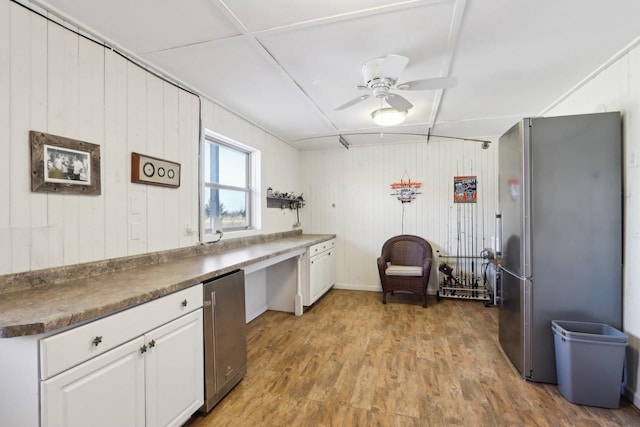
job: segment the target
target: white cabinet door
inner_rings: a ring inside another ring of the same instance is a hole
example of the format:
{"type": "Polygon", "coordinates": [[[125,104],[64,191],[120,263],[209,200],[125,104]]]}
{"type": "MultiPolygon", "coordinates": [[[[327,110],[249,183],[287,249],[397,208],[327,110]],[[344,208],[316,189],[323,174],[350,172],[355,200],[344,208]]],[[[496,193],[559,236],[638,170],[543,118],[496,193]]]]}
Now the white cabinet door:
{"type": "Polygon", "coordinates": [[[146,355],[146,376],[147,426],[151,427],[160,426],[180,426],[204,403],[202,308],[193,312],[154,330],[145,335],[146,355]]]}
{"type": "Polygon", "coordinates": [[[327,270],[326,266],[329,261],[328,256],[328,252],[324,252],[319,255],[315,256],[310,259],[310,303],[315,302],[321,294],[322,294],[327,275],[327,270]]]}
{"type": "Polygon", "coordinates": [[[117,426],[122,427],[141,427],[145,425],[144,355],[140,350],[144,343],[143,337],[139,337],[41,383],[42,415],[42,427],[98,427],[102,426],[107,427],[117,426]]]}
{"type": "Polygon", "coordinates": [[[336,283],[336,261],[335,250],[328,251],[328,258],[325,264],[326,273],[325,278],[324,291],[328,290],[332,286],[336,283]]]}

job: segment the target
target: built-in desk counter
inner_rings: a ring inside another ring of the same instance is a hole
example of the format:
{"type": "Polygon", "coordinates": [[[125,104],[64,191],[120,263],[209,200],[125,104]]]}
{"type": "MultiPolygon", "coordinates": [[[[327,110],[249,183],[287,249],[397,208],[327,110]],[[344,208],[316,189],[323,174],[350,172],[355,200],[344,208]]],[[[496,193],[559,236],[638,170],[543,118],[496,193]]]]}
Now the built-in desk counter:
{"type": "MultiPolygon", "coordinates": [[[[84,265],[83,269],[75,270],[71,267],[60,268],[54,273],[43,271],[41,275],[37,271],[24,274],[25,285],[22,290],[14,283],[22,278],[14,274],[10,283],[0,281],[0,338],[41,334],[87,322],[161,297],[231,271],[244,268],[253,269],[262,268],[298,255],[299,260],[310,246],[332,239],[336,235],[318,235],[298,234],[281,238],[269,239],[208,253],[207,248],[215,249],[214,244],[198,249],[186,249],[202,253],[190,254],[186,257],[163,260],[163,255],[155,255],[149,263],[118,271],[108,261],[84,265]],[[61,280],[56,275],[65,274],[65,279],[61,280]]],[[[295,308],[296,314],[302,314],[302,296],[298,277],[295,308]]]]}
{"type": "Polygon", "coordinates": [[[286,305],[285,310],[302,315],[304,295],[312,280],[301,283],[311,248],[321,242],[333,242],[334,235],[304,235],[297,231],[240,239],[227,239],[215,244],[11,275],[0,276],[0,396],[0,425],[19,425],[29,427],[45,427],[55,425],[91,425],[97,413],[104,425],[179,425],[203,404],[203,289],[200,283],[240,268],[254,276],[262,271],[272,287],[275,308],[286,305]]]}

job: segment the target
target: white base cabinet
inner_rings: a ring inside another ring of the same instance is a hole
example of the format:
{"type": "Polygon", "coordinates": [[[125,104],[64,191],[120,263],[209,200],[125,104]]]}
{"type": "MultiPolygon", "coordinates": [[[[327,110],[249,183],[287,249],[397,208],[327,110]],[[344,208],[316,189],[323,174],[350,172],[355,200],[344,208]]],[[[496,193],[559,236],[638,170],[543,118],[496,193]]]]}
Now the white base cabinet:
{"type": "Polygon", "coordinates": [[[145,358],[146,426],[180,426],[196,412],[204,402],[203,343],[203,314],[201,308],[145,335],[145,343],[147,347],[145,358]]]}
{"type": "Polygon", "coordinates": [[[145,371],[144,356],[139,352],[144,343],[144,338],[140,337],[43,382],[41,409],[42,427],[57,426],[79,427],[90,426],[98,427],[118,426],[145,426],[145,371]]]}
{"type": "Polygon", "coordinates": [[[121,312],[54,334],[0,340],[0,362],[4,362],[3,352],[19,355],[11,360],[14,369],[22,374],[13,376],[0,366],[0,397],[14,392],[19,397],[19,404],[8,408],[0,401],[0,425],[16,425],[34,427],[116,426],[120,427],[167,426],[181,426],[204,403],[202,285],[197,285],[121,312]],[[39,421],[33,414],[40,412],[39,421]],[[30,371],[34,375],[23,375],[30,371]]]}
{"type": "Polygon", "coordinates": [[[319,243],[310,247],[303,260],[305,271],[305,282],[303,285],[303,305],[307,307],[311,305],[332,287],[335,283],[336,276],[335,272],[336,268],[335,238],[324,242],[319,243]]]}

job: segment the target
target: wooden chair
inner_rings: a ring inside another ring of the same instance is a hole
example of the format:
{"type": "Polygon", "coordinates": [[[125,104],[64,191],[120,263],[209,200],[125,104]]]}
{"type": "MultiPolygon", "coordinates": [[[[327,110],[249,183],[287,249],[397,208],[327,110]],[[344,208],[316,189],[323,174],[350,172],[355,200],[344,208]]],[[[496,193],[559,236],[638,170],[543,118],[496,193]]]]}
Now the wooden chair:
{"type": "Polygon", "coordinates": [[[426,299],[429,276],[433,260],[432,246],[424,239],[413,235],[400,235],[391,238],[384,243],[381,251],[381,255],[377,260],[379,274],[382,286],[383,298],[382,302],[386,305],[386,293],[396,291],[407,291],[423,296],[423,307],[426,307],[426,299]]]}

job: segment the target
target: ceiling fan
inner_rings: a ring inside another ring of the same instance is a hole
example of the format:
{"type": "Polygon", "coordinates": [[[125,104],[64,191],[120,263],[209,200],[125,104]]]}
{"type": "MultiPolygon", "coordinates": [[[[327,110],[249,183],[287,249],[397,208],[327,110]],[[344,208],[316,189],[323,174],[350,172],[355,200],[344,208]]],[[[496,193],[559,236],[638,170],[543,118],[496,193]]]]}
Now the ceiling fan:
{"type": "Polygon", "coordinates": [[[399,74],[403,71],[410,59],[400,55],[389,54],[385,57],[375,58],[365,62],[362,66],[361,70],[364,78],[364,85],[357,85],[357,90],[369,90],[370,93],[364,94],[345,103],[335,108],[335,111],[340,111],[348,108],[368,98],[372,95],[376,98],[383,99],[393,108],[398,111],[406,111],[412,108],[413,104],[399,94],[390,92],[390,90],[432,90],[449,88],[453,87],[457,83],[457,79],[453,77],[444,77],[423,79],[396,84],[398,79],[399,74]]]}

